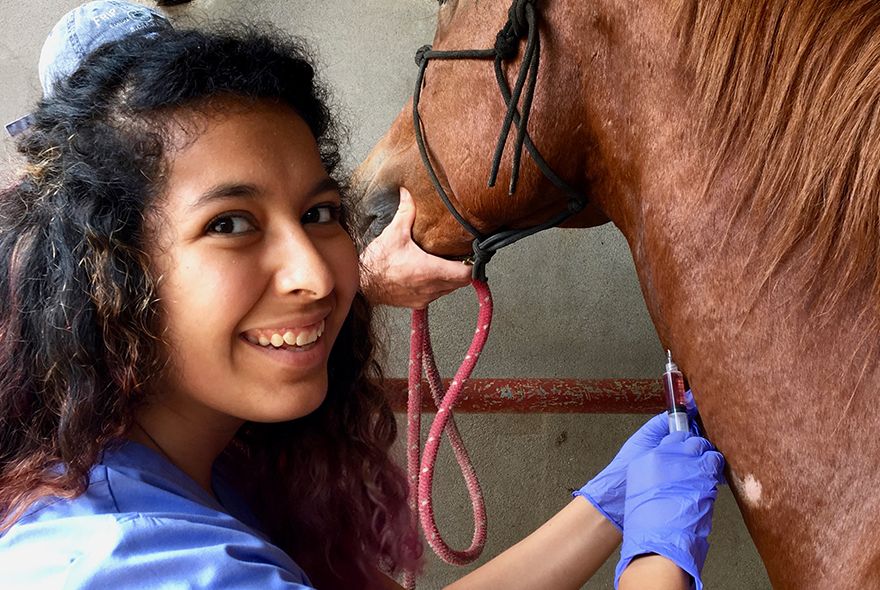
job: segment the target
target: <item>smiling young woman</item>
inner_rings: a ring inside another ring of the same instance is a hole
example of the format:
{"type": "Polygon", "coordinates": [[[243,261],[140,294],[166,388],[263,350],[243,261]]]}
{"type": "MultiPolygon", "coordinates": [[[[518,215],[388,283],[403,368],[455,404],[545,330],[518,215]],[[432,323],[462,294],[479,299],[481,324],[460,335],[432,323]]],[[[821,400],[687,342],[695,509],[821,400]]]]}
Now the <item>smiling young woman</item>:
{"type": "MultiPolygon", "coordinates": [[[[211,587],[273,587],[274,581],[322,587],[380,588],[379,566],[391,574],[416,564],[422,550],[406,505],[405,477],[388,456],[397,432],[393,415],[375,384],[369,305],[358,292],[358,257],[346,226],[346,203],[333,172],[338,161],[333,125],[303,48],[292,41],[245,29],[221,32],[176,31],[157,20],[147,34],[129,34],[89,54],[69,76],[55,80],[18,145],[28,162],[20,180],[0,194],[0,379],[0,570],[12,587],[48,587],[65,579],[75,587],[159,587],[166,583],[204,583],[211,587]]],[[[107,14],[138,20],[148,11],[122,3],[100,3],[107,14]]]]}

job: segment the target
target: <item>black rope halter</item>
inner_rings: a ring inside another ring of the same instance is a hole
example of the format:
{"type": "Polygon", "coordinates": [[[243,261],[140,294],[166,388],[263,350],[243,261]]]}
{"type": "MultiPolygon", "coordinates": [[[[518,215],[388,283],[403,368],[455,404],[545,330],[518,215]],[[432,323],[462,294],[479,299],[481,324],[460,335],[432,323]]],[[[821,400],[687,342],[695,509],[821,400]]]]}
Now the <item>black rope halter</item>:
{"type": "Polygon", "coordinates": [[[497,250],[535,233],[556,226],[582,210],[587,205],[587,199],[555,173],[538,151],[528,134],[527,127],[536,84],[540,57],[540,37],[535,7],[537,0],[513,0],[508,16],[508,21],[498,33],[494,48],[481,50],[436,51],[428,44],[418,50],[415,57],[419,70],[413,100],[413,122],[419,151],[432,183],[444,204],[457,221],[473,236],[473,278],[486,281],[485,266],[497,250]],[[485,237],[457,211],[440,182],[428,155],[418,108],[428,62],[432,59],[447,60],[472,59],[493,59],[497,83],[507,109],[494,153],[488,187],[495,186],[503,152],[513,125],[517,130],[514,147],[509,193],[514,194],[517,185],[523,146],[544,176],[567,196],[568,202],[566,209],[541,224],[521,230],[504,230],[485,237]],[[502,66],[505,61],[516,57],[522,37],[528,40],[513,89],[509,88],[502,66]]]}

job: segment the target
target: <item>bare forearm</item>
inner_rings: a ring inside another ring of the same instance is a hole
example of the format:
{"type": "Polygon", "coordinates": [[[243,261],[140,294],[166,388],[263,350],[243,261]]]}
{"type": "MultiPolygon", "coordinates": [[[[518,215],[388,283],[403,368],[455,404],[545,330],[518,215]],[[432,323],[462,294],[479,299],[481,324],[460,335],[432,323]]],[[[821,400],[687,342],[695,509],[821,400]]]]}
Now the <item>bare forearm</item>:
{"type": "Polygon", "coordinates": [[[671,561],[664,557],[657,555],[646,555],[646,556],[634,559],[628,566],[621,576],[619,584],[619,590],[690,590],[690,576],[671,561]]]}
{"type": "Polygon", "coordinates": [[[449,586],[446,590],[517,589],[552,588],[561,590],[580,588],[608,558],[620,542],[621,537],[617,529],[588,502],[579,496],[533,533],[486,564],[449,586]]]}

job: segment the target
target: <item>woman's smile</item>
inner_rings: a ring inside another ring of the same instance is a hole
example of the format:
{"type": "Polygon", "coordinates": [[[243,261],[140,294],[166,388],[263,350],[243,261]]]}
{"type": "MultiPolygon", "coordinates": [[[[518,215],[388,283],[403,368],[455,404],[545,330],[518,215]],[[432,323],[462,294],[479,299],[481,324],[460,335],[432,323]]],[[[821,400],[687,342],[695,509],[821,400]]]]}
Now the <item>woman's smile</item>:
{"type": "Polygon", "coordinates": [[[273,363],[278,363],[301,370],[319,367],[326,361],[329,351],[325,345],[326,341],[322,336],[325,330],[325,319],[303,327],[275,328],[249,330],[241,334],[240,338],[249,348],[257,351],[261,362],[267,359],[273,363]]]}
{"type": "Polygon", "coordinates": [[[242,334],[249,342],[265,347],[281,348],[286,346],[301,348],[313,343],[323,334],[325,327],[325,320],[321,319],[320,321],[303,327],[275,328],[268,328],[249,330],[242,334]]]}

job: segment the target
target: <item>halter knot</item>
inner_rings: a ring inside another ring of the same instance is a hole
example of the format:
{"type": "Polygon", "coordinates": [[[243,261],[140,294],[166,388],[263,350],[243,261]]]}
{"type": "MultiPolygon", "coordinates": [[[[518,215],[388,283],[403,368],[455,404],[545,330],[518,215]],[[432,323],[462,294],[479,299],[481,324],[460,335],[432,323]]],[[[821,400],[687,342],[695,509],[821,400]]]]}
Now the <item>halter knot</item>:
{"type": "Polygon", "coordinates": [[[505,60],[514,58],[518,52],[519,40],[528,36],[529,32],[528,7],[534,8],[535,0],[515,0],[511,5],[508,12],[508,20],[504,26],[497,34],[494,48],[498,59],[505,60]]]}
{"type": "Polygon", "coordinates": [[[497,33],[494,48],[497,59],[504,60],[508,60],[512,59],[517,55],[519,47],[519,37],[509,33],[506,27],[497,33]]]}
{"type": "Polygon", "coordinates": [[[518,38],[527,37],[529,26],[527,15],[527,8],[530,4],[534,9],[535,0],[516,0],[512,3],[508,13],[508,22],[504,29],[510,28],[510,33],[518,38]]]}
{"type": "Polygon", "coordinates": [[[568,211],[574,214],[578,213],[583,210],[586,206],[585,200],[581,199],[579,195],[575,195],[575,196],[569,199],[567,206],[568,211]]]}
{"type": "Polygon", "coordinates": [[[428,44],[420,47],[417,51],[415,55],[415,62],[417,66],[421,67],[423,63],[426,59],[426,54],[432,50],[432,46],[428,44]]]}
{"type": "Polygon", "coordinates": [[[486,266],[494,255],[496,251],[483,248],[479,238],[474,240],[472,244],[473,254],[473,268],[472,277],[476,280],[485,282],[487,279],[485,271],[486,266]]]}

